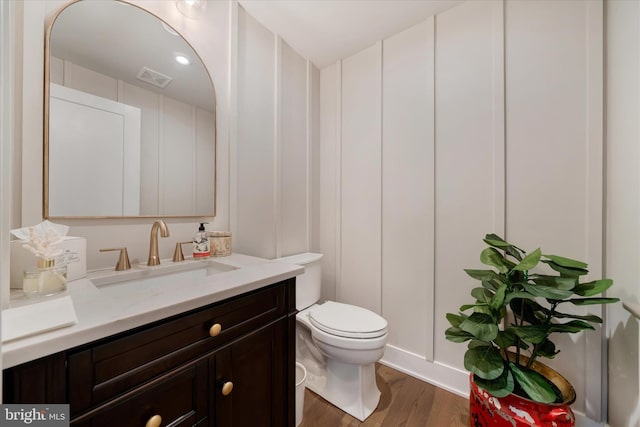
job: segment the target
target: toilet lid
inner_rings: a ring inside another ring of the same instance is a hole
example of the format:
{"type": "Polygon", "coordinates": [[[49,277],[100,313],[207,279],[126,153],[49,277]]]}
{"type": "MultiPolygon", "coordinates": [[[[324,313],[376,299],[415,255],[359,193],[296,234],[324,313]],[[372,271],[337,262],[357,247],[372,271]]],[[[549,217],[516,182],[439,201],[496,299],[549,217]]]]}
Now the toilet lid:
{"type": "Polygon", "coordinates": [[[338,336],[350,338],[375,338],[384,335],[387,331],[387,322],[384,318],[369,310],[356,306],[329,301],[315,307],[310,311],[309,316],[310,322],[319,329],[327,333],[338,336]]]}

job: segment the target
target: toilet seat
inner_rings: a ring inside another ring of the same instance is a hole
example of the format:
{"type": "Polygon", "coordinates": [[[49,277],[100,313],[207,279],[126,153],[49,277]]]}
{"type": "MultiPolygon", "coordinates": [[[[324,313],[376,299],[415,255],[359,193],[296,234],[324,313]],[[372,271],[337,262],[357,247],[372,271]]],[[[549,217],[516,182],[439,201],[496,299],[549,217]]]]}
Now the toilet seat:
{"type": "Polygon", "coordinates": [[[369,339],[381,337],[387,333],[387,321],[382,317],[371,311],[361,307],[329,301],[314,307],[309,311],[309,319],[311,324],[325,333],[340,337],[362,339],[369,339]]]}

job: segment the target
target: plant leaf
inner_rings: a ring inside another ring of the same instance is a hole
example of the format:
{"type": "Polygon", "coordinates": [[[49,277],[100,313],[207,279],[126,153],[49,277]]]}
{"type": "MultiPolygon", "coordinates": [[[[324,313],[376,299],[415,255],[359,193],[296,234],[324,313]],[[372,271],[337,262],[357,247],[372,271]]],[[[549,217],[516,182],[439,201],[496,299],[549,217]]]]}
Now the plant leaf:
{"type": "Polygon", "coordinates": [[[574,298],[567,301],[575,305],[580,306],[589,305],[614,303],[620,301],[619,298],[588,298],[576,299],[574,298]]]}
{"type": "Polygon", "coordinates": [[[493,346],[481,346],[467,349],[464,356],[464,363],[465,369],[486,380],[492,380],[498,378],[503,372],[505,368],[504,363],[499,351],[493,346]]]}
{"type": "Polygon", "coordinates": [[[460,324],[460,329],[471,334],[479,340],[488,342],[493,340],[498,335],[498,326],[492,317],[487,314],[476,312],[472,314],[460,324]]]}
{"type": "Polygon", "coordinates": [[[483,240],[483,241],[489,245],[500,248],[509,247],[507,246],[512,246],[511,244],[507,242],[496,234],[490,233],[492,234],[487,234],[483,240]]]}
{"type": "Polygon", "coordinates": [[[541,256],[541,252],[540,248],[538,248],[532,252],[524,257],[521,262],[512,269],[520,271],[526,271],[531,269],[535,267],[539,263],[541,256]]]}
{"type": "Polygon", "coordinates": [[[496,234],[487,234],[485,237],[484,242],[491,246],[504,250],[508,254],[520,261],[522,260],[522,255],[524,252],[519,248],[507,242],[496,234]]]}
{"type": "Polygon", "coordinates": [[[555,312],[554,316],[558,318],[568,318],[582,320],[589,322],[596,323],[602,323],[602,318],[596,315],[581,315],[565,313],[555,312]]]}
{"type": "Polygon", "coordinates": [[[525,349],[529,347],[526,343],[518,339],[518,336],[509,328],[499,332],[497,336],[493,341],[497,345],[502,349],[507,349],[513,346],[517,346],[520,341],[520,347],[525,349]]]}
{"type": "Polygon", "coordinates": [[[499,273],[505,273],[509,271],[514,265],[513,263],[507,260],[494,248],[490,247],[483,250],[480,256],[480,260],[483,264],[492,266],[498,269],[499,273]]]}
{"type": "Polygon", "coordinates": [[[487,347],[487,343],[476,339],[472,339],[468,344],[468,348],[487,347]]]}
{"type": "Polygon", "coordinates": [[[452,313],[447,313],[446,316],[447,319],[452,326],[457,327],[462,323],[467,316],[463,315],[460,314],[460,315],[452,313]]]}
{"type": "Polygon", "coordinates": [[[446,339],[452,342],[461,343],[473,339],[473,336],[457,327],[451,327],[445,330],[445,335],[446,339]]]}
{"type": "Polygon", "coordinates": [[[581,269],[588,269],[588,264],[583,262],[568,258],[560,256],[554,255],[549,255],[545,254],[544,257],[552,261],[556,264],[563,267],[581,269]]]}
{"type": "Polygon", "coordinates": [[[577,282],[576,278],[564,277],[545,275],[541,275],[535,274],[531,278],[535,284],[553,287],[560,289],[567,290],[573,290],[575,287],[577,282]]]}
{"type": "Polygon", "coordinates": [[[534,300],[536,297],[529,293],[525,291],[516,291],[508,294],[505,299],[506,303],[510,303],[512,300],[517,299],[523,299],[534,300]]]}
{"type": "Polygon", "coordinates": [[[569,290],[560,289],[552,286],[541,285],[537,284],[523,283],[522,285],[527,292],[535,296],[545,298],[559,300],[565,299],[573,295],[573,291],[569,290]]]}
{"type": "Polygon", "coordinates": [[[546,325],[526,325],[524,326],[511,326],[509,329],[511,330],[519,337],[523,340],[534,344],[538,344],[542,342],[546,339],[550,332],[550,326],[546,325]]]}
{"type": "Polygon", "coordinates": [[[496,397],[505,397],[512,393],[514,389],[514,381],[512,373],[509,369],[504,369],[503,373],[497,378],[493,380],[485,380],[474,374],[473,380],[478,387],[486,391],[496,397]]]}
{"type": "Polygon", "coordinates": [[[551,359],[555,357],[559,352],[556,348],[554,343],[548,339],[546,339],[536,347],[538,356],[547,358],[551,359]]]}
{"type": "Polygon", "coordinates": [[[490,301],[490,307],[495,311],[499,311],[502,306],[503,306],[505,299],[505,294],[507,289],[507,285],[506,284],[502,284],[497,291],[492,297],[490,301]]]}
{"type": "Polygon", "coordinates": [[[471,294],[475,299],[476,297],[477,302],[484,303],[488,303],[492,300],[494,293],[486,289],[481,287],[477,287],[472,289],[471,294]]]}
{"type": "Polygon", "coordinates": [[[588,329],[594,330],[595,328],[593,326],[586,322],[578,320],[574,320],[563,324],[553,324],[550,329],[550,332],[575,333],[579,332],[583,330],[588,329]]]}
{"type": "Polygon", "coordinates": [[[541,263],[542,262],[546,263],[549,267],[558,272],[564,277],[578,278],[579,276],[588,274],[588,270],[585,269],[565,267],[554,262],[549,260],[541,259],[541,263]]]}
{"type": "Polygon", "coordinates": [[[610,279],[602,279],[586,283],[578,284],[574,289],[574,293],[578,295],[587,297],[596,295],[604,292],[613,285],[613,281],[610,279]]]}
{"type": "Polygon", "coordinates": [[[491,270],[466,269],[464,271],[471,277],[478,280],[483,281],[490,280],[497,276],[498,275],[495,271],[491,270]]]}
{"type": "Polygon", "coordinates": [[[482,281],[482,286],[486,289],[487,289],[493,292],[496,292],[500,286],[500,285],[504,283],[501,276],[496,276],[496,278],[486,281],[482,281]]]}
{"type": "Polygon", "coordinates": [[[547,380],[543,376],[532,370],[526,370],[511,362],[509,366],[514,376],[515,380],[529,397],[532,400],[543,403],[552,403],[556,401],[558,396],[547,380]]]}
{"type": "Polygon", "coordinates": [[[478,309],[482,307],[488,307],[488,304],[486,303],[477,303],[475,304],[466,304],[460,307],[459,310],[461,311],[465,311],[471,309],[471,308],[478,309]]]}

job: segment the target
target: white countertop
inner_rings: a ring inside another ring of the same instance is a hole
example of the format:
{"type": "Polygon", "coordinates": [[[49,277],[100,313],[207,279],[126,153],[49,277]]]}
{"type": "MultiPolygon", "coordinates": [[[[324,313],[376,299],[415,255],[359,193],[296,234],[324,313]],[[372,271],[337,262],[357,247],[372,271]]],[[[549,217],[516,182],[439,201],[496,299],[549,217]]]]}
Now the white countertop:
{"type": "MultiPolygon", "coordinates": [[[[304,267],[237,254],[224,257],[206,259],[237,269],[218,273],[195,280],[183,280],[169,286],[164,286],[150,298],[139,299],[131,298],[116,299],[105,294],[90,280],[105,274],[105,271],[95,272],[82,279],[69,282],[65,292],[46,299],[29,299],[22,297],[12,298],[10,308],[35,304],[47,300],[69,296],[73,303],[78,322],[73,325],[2,343],[2,368],[8,368],[14,366],[156,321],[254,290],[304,273],[304,267]]],[[[161,265],[153,267],[133,266],[132,270],[138,269],[153,269],[157,271],[178,265],[170,260],[162,260],[161,265]]],[[[188,259],[182,262],[186,266],[200,261],[188,259]]],[[[127,273],[108,271],[111,276],[127,273]]],[[[134,284],[131,291],[135,292],[134,284]]]]}

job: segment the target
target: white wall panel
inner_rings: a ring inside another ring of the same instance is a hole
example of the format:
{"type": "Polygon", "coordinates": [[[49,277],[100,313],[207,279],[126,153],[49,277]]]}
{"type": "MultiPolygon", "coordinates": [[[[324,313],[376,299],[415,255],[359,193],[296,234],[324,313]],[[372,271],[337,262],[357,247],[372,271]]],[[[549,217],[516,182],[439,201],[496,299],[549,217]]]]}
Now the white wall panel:
{"type": "MultiPolygon", "coordinates": [[[[637,279],[637,262],[640,251],[640,194],[637,185],[640,181],[640,91],[640,2],[609,1],[605,3],[607,32],[606,59],[607,163],[606,186],[607,208],[606,275],[614,279],[614,285],[608,293],[630,303],[640,303],[640,286],[637,279]]],[[[610,305],[607,312],[609,352],[608,420],[611,427],[640,427],[640,324],[620,304],[610,305]]]]}
{"type": "Polygon", "coordinates": [[[496,68],[495,58],[503,54],[494,44],[494,32],[500,32],[502,27],[493,22],[494,8],[502,8],[501,2],[489,1],[467,2],[436,17],[435,97],[436,119],[436,135],[435,254],[435,328],[433,332],[435,361],[463,369],[463,350],[460,345],[448,342],[444,337],[444,330],[450,326],[445,318],[446,312],[456,312],[461,304],[469,302],[469,293],[474,284],[462,269],[480,267],[479,254],[484,246],[482,239],[486,233],[494,232],[496,185],[493,172],[503,166],[494,153],[496,138],[501,141],[501,135],[496,133],[496,120],[503,120],[496,110],[496,102],[503,95],[495,86],[496,77],[501,75],[503,68],[496,68]]]}
{"type": "Polygon", "coordinates": [[[211,143],[212,135],[215,135],[215,115],[211,112],[197,107],[194,112],[195,116],[195,195],[196,199],[194,212],[214,212],[214,198],[211,197],[211,189],[215,182],[215,166],[216,158],[215,145],[211,143]]]}
{"type": "MultiPolygon", "coordinates": [[[[544,4],[533,1],[511,1],[506,4],[505,26],[506,46],[507,187],[507,210],[506,221],[509,240],[530,251],[541,245],[544,253],[556,253],[588,262],[593,279],[602,274],[602,240],[602,114],[592,108],[602,104],[602,80],[594,82],[588,79],[592,73],[602,74],[602,60],[590,63],[590,57],[602,56],[602,11],[599,20],[599,30],[590,27],[589,11],[600,2],[553,2],[544,4]]],[[[571,381],[580,398],[573,407],[597,421],[601,411],[601,395],[599,338],[595,334],[595,357],[585,334],[554,337],[557,347],[565,350],[549,363],[571,381]]]]}
{"type": "Polygon", "coordinates": [[[336,300],[336,294],[337,260],[339,252],[338,244],[339,206],[339,148],[340,136],[339,132],[340,74],[341,67],[339,63],[323,68],[320,72],[320,167],[319,220],[320,233],[319,244],[320,251],[323,255],[322,264],[322,290],[321,297],[326,300],[336,300]]]}
{"type": "Polygon", "coordinates": [[[234,238],[234,250],[251,255],[272,258],[276,256],[275,163],[274,119],[275,109],[275,36],[241,8],[238,8],[238,63],[237,84],[238,88],[237,105],[237,157],[235,162],[237,185],[237,232],[234,238]]]}
{"type": "Polygon", "coordinates": [[[320,138],[320,70],[308,62],[309,72],[309,97],[308,101],[309,109],[309,118],[307,122],[310,141],[310,160],[309,164],[310,172],[310,198],[310,227],[309,250],[313,252],[320,252],[320,203],[321,181],[321,166],[320,157],[321,153],[320,138]]]}
{"type": "Polygon", "coordinates": [[[308,165],[307,104],[307,61],[286,44],[282,43],[281,57],[280,124],[280,172],[279,241],[280,257],[307,251],[308,211],[307,199],[308,191],[308,165]]]}
{"type": "Polygon", "coordinates": [[[195,126],[194,107],[184,103],[165,97],[162,102],[163,118],[160,148],[159,189],[160,201],[160,215],[177,215],[185,211],[194,212],[195,202],[194,186],[195,180],[195,126]]]}
{"type": "Polygon", "coordinates": [[[118,81],[111,77],[77,65],[69,61],[64,61],[64,85],[78,90],[116,101],[118,100],[118,81]]]}
{"type": "Polygon", "coordinates": [[[122,88],[122,102],[141,109],[141,129],[140,142],[141,158],[146,160],[141,163],[140,176],[140,195],[141,215],[155,215],[159,210],[159,194],[158,181],[159,177],[160,133],[160,127],[161,117],[159,96],[155,93],[124,82],[122,88]]]}
{"type": "Polygon", "coordinates": [[[341,148],[341,273],[340,282],[337,292],[337,299],[341,302],[356,304],[379,313],[381,309],[381,87],[382,80],[381,65],[381,42],[342,61],[341,148]]]}
{"type": "Polygon", "coordinates": [[[389,343],[431,360],[432,347],[434,288],[434,130],[434,19],[432,18],[383,42],[382,141],[382,313],[389,323],[389,343]]]}

